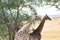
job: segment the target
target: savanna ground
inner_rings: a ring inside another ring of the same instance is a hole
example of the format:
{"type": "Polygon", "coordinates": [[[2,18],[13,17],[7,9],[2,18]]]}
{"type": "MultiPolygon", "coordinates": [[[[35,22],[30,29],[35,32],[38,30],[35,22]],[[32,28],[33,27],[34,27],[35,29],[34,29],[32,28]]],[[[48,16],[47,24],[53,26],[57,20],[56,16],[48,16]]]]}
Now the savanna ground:
{"type": "MultiPolygon", "coordinates": [[[[60,18],[52,18],[51,22],[50,20],[46,20],[46,21],[44,25],[43,29],[41,33],[42,37],[41,40],[60,40],[60,18]]],[[[39,23],[37,21],[36,27],[39,23]]]]}
{"type": "Polygon", "coordinates": [[[42,37],[41,40],[60,40],[60,18],[52,18],[52,20],[50,21],[46,21],[43,29],[41,35],[42,33],[42,37]]]}

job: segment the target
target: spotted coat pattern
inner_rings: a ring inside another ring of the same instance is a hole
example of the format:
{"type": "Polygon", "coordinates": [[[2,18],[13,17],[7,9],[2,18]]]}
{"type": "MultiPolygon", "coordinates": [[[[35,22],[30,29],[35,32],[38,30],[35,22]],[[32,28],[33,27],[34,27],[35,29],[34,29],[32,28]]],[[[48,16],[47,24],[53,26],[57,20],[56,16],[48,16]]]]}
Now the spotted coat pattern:
{"type": "Polygon", "coordinates": [[[36,14],[37,13],[33,14],[26,24],[18,31],[16,32],[15,39],[13,40],[29,40],[30,33],[29,35],[28,31],[30,26],[35,19],[36,18],[36,14]]]}

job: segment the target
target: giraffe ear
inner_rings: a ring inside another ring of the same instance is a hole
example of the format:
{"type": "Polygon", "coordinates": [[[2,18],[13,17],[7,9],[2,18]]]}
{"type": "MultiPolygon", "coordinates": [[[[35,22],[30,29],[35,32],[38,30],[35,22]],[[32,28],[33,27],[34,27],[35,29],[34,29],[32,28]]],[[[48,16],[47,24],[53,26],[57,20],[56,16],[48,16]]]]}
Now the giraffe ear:
{"type": "Polygon", "coordinates": [[[45,16],[46,17],[48,17],[47,13],[45,16]]]}

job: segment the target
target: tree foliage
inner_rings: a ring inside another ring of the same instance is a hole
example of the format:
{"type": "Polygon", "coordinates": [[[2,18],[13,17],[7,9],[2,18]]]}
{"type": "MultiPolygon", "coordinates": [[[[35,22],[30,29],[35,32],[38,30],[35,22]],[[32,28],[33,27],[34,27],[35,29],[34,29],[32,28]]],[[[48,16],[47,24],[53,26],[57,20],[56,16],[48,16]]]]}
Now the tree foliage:
{"type": "MultiPolygon", "coordinates": [[[[24,11],[22,9],[25,7],[30,9],[31,11],[29,12],[36,12],[35,6],[36,8],[36,6],[40,7],[46,5],[56,6],[58,8],[58,3],[57,5],[55,4],[59,2],[57,1],[59,0],[0,0],[0,40],[3,40],[1,39],[6,40],[13,40],[15,32],[13,27],[10,23],[10,20],[14,21],[12,20],[14,20],[17,26],[20,27],[23,25],[22,22],[22,21],[27,20],[30,18],[30,14],[29,16],[27,12],[27,15],[26,12],[22,12],[24,11]]],[[[39,15],[36,19],[36,20],[40,20],[40,19],[39,15]]]]}

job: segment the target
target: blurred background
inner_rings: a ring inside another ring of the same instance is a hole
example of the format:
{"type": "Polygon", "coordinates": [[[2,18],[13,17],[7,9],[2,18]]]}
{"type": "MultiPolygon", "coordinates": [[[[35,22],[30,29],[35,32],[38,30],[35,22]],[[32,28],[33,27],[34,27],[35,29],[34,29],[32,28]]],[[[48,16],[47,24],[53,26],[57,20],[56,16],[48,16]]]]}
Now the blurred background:
{"type": "Polygon", "coordinates": [[[44,27],[41,33],[42,37],[41,40],[60,40],[60,0],[0,0],[0,40],[14,40],[15,32],[15,27],[17,27],[17,30],[21,28],[24,24],[30,17],[32,14],[36,12],[38,15],[35,21],[32,25],[31,29],[30,30],[34,29],[36,28],[32,26],[36,26],[37,27],[41,21],[41,19],[47,14],[50,18],[51,16],[52,21],[48,21],[48,20],[45,22],[44,27]]]}

